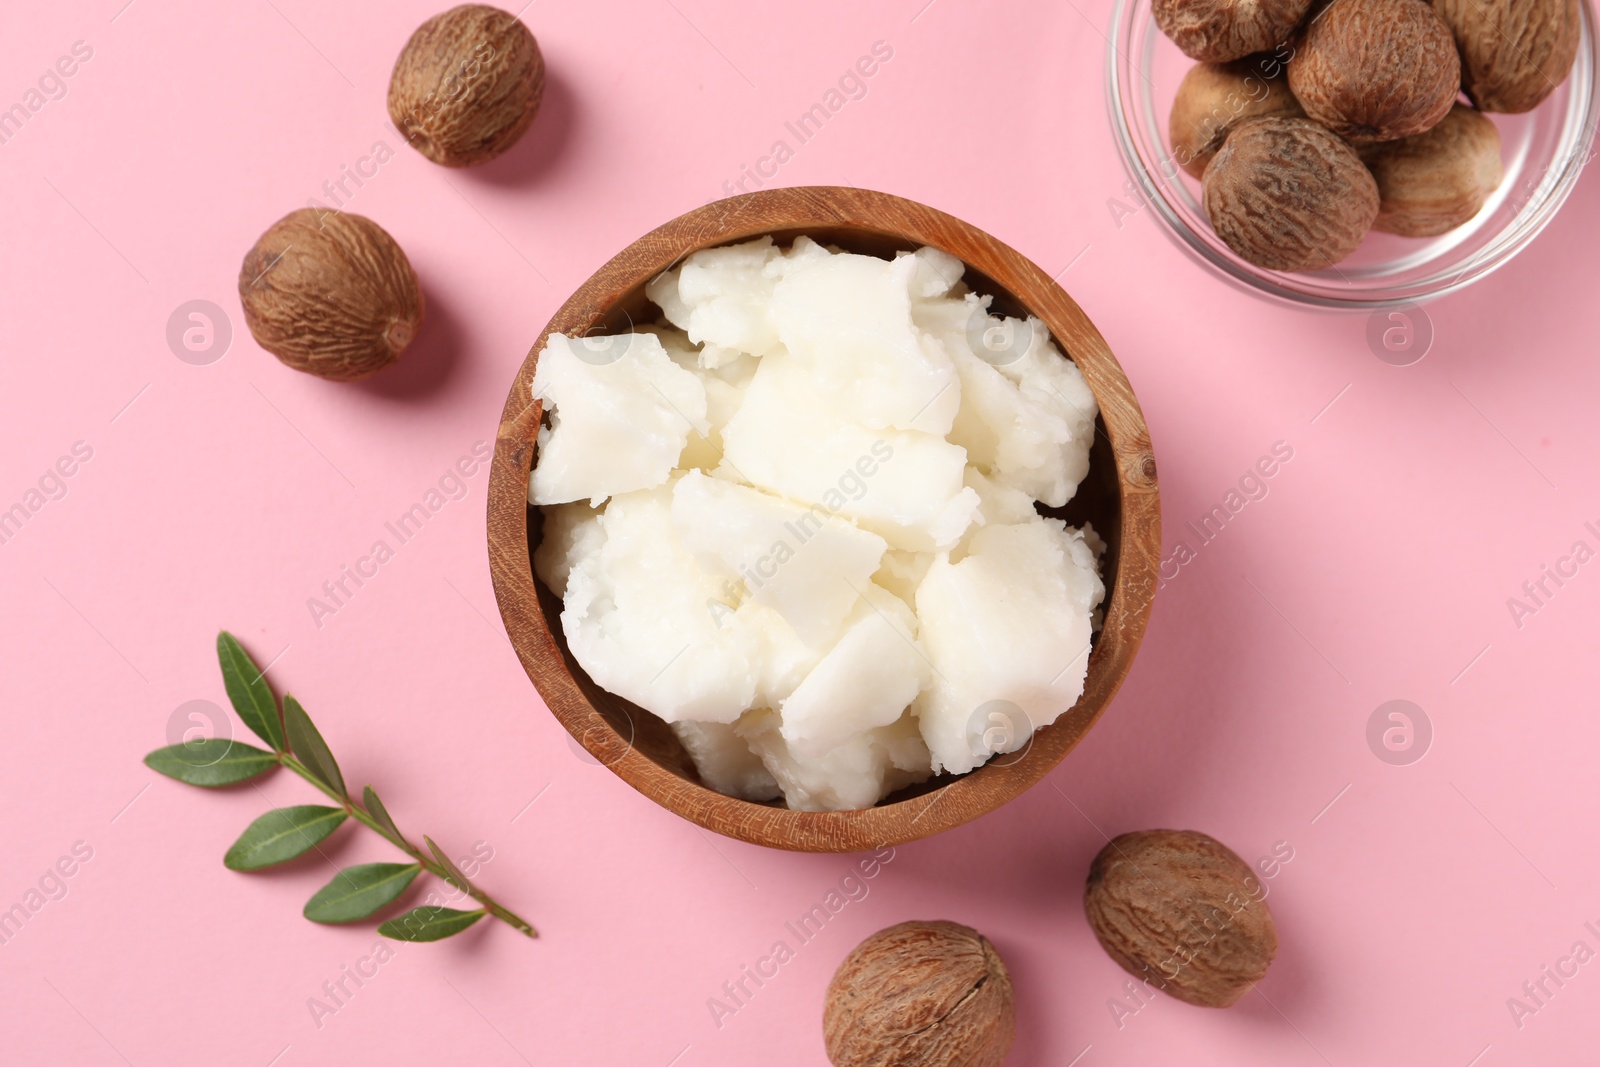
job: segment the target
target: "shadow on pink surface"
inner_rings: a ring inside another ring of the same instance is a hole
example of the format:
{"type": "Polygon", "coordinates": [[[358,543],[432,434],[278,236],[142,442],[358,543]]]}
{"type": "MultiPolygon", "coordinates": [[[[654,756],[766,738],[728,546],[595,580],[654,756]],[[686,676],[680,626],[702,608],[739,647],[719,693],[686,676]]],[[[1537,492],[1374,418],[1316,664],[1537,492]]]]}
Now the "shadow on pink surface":
{"type": "Polygon", "coordinates": [[[438,288],[429,288],[424,272],[420,272],[425,303],[425,315],[421,331],[415,342],[392,367],[356,385],[366,394],[394,401],[417,402],[432,401],[448,390],[451,380],[459,376],[459,365],[468,346],[461,321],[451,309],[448,299],[438,296],[438,288]]]}

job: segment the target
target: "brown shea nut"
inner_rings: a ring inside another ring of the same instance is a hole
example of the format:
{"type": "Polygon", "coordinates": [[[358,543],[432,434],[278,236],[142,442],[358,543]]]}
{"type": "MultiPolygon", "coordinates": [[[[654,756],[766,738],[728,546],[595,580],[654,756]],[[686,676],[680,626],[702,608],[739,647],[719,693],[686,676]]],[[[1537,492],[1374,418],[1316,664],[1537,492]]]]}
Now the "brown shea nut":
{"type": "Polygon", "coordinates": [[[389,88],[388,108],[391,119],[413,147],[432,161],[451,167],[467,167],[487,162],[509,149],[529,127],[541,103],[545,65],[535,37],[517,17],[492,6],[467,3],[431,18],[415,31],[396,61],[389,88]]]}
{"type": "Polygon", "coordinates": [[[1423,132],[1442,119],[1455,100],[1460,87],[1460,62],[1450,29],[1424,0],[1334,0],[1307,28],[1288,71],[1290,86],[1309,117],[1348,139],[1358,141],[1388,140],[1423,132]]]}
{"type": "Polygon", "coordinates": [[[1531,110],[1565,80],[1572,69],[1580,39],[1579,0],[1434,0],[1433,7],[1453,33],[1462,59],[1462,87],[1477,107],[1490,112],[1519,113],[1531,110]]]}
{"type": "Polygon", "coordinates": [[[1179,85],[1169,118],[1168,135],[1173,158],[1185,172],[1199,179],[1229,132],[1239,121],[1262,116],[1298,116],[1304,114],[1283,76],[1283,65],[1271,55],[1260,55],[1224,64],[1200,63],[1191,68],[1179,85]]]}
{"type": "Polygon", "coordinates": [[[1358,246],[1376,218],[1380,202],[1374,178],[1350,145],[1318,124],[1303,118],[1256,118],[1235,126],[1203,174],[1203,205],[1215,232],[1234,252],[1255,265],[1271,270],[1298,271],[1322,268],[1342,260],[1358,246]]]}
{"type": "Polygon", "coordinates": [[[1183,1001],[1202,1006],[1227,1007],[1263,978],[1277,950],[1277,936],[1261,882],[1237,855],[1211,837],[1194,831],[1153,830],[1124,834],[1112,840],[1092,861],[1085,892],[1085,907],[1089,924],[1106,953],[1130,974],[1183,1001]]]}
{"type": "Polygon", "coordinates": [[[1306,14],[1312,0],[1152,0],[1152,13],[1159,28],[1189,57],[1206,62],[1226,62],[1275,47],[1287,39],[1306,14]]]}
{"type": "Polygon", "coordinates": [[[1500,139],[1495,123],[1473,109],[1458,103],[1442,121],[1421,135],[1365,146],[1359,151],[1377,183],[1381,205],[1373,228],[1390,233],[1415,237],[1440,235],[1474,218],[1503,178],[1500,139]]]}
{"type": "Polygon", "coordinates": [[[380,226],[359,215],[306,208],[291,213],[270,226],[244,258],[237,284],[245,318],[256,341],[290,367],[332,380],[351,381],[368,377],[394,362],[416,335],[424,315],[423,296],[409,261],[397,243],[380,226]]]}
{"type": "Polygon", "coordinates": [[[912,921],[887,928],[864,940],[842,963],[828,987],[823,1017],[826,1051],[834,1067],[1000,1067],[1015,1037],[1015,1007],[1010,976],[991,943],[970,927],[946,921],[912,921]]]}

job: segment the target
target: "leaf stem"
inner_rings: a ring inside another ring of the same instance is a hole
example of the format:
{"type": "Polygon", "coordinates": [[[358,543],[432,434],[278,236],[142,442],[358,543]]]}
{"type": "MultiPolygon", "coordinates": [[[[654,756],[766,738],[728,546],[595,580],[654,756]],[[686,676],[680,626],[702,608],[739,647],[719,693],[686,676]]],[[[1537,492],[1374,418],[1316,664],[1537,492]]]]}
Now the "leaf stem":
{"type": "Polygon", "coordinates": [[[483,910],[530,937],[538,937],[537,931],[531,924],[502,906],[458,872],[446,869],[436,860],[401,836],[391,833],[377,822],[367,811],[347,796],[324,783],[293,755],[283,750],[277,753],[279,763],[293,771],[335,801],[353,818],[386,839],[421,865],[426,870],[448,883],[457,885],[483,906],[483,910]]]}

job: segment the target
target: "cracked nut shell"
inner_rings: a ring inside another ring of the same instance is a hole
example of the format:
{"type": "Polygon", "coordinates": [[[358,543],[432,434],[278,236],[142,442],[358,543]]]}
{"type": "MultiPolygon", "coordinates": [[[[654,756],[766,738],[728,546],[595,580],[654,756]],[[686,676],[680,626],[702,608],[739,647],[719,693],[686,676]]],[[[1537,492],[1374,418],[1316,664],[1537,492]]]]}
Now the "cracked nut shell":
{"type": "Polygon", "coordinates": [[[1015,1005],[1009,974],[991,943],[970,927],[946,921],[912,921],[887,928],[866,939],[844,960],[828,986],[823,1021],[827,1054],[834,1067],[1000,1067],[1015,1037],[1015,1005]]]}
{"type": "Polygon", "coordinates": [[[1318,269],[1341,261],[1358,246],[1378,214],[1379,200],[1376,182],[1352,146],[1318,124],[1303,118],[1257,118],[1236,125],[1207,168],[1202,179],[1204,208],[1217,235],[1239,256],[1268,270],[1295,271],[1318,269]]]}
{"type": "Polygon", "coordinates": [[[1381,205],[1373,229],[1405,236],[1431,236],[1442,234],[1472,219],[1499,185],[1503,175],[1499,133],[1493,122],[1473,109],[1457,103],[1445,119],[1421,135],[1362,147],[1360,153],[1377,183],[1381,205]]]}
{"type": "Polygon", "coordinates": [[[1456,98],[1461,82],[1460,62],[1450,29],[1424,0],[1334,0],[1307,28],[1288,72],[1290,86],[1309,117],[1352,141],[1390,140],[1423,132],[1445,117],[1456,98]]]}
{"type": "Polygon", "coordinates": [[[1234,125],[1250,118],[1266,116],[1298,116],[1304,114],[1283,76],[1283,65],[1271,55],[1251,56],[1228,64],[1198,63],[1188,71],[1178,87],[1169,117],[1168,136],[1173,158],[1185,172],[1199,179],[1234,125]]]}
{"type": "Polygon", "coordinates": [[[424,301],[417,279],[402,249],[380,226],[359,215],[306,208],[291,213],[270,226],[244,258],[237,284],[245,319],[255,340],[289,367],[332,380],[353,381],[368,377],[394,362],[416,335],[424,316],[424,301]]]}
{"type": "Polygon", "coordinates": [[[542,100],[545,64],[534,36],[516,16],[492,6],[467,3],[431,18],[415,31],[395,63],[388,94],[388,114],[410,144],[430,160],[452,168],[484,164],[509,149],[529,127],[542,100]]]}
{"type": "Polygon", "coordinates": [[[1480,110],[1514,114],[1528,111],[1544,100],[1571,72],[1580,39],[1580,14],[1578,0],[1434,0],[1433,7],[1452,32],[1462,58],[1462,88],[1480,110]]]}
{"type": "Polygon", "coordinates": [[[1222,1008],[1232,1004],[1263,978],[1277,950],[1277,937],[1262,885],[1247,864],[1215,839],[1194,831],[1151,830],[1124,834],[1114,839],[1093,859],[1085,891],[1085,908],[1090,926],[1105,951],[1130,974],[1187,1003],[1222,1008]]]}
{"type": "Polygon", "coordinates": [[[1157,25],[1186,55],[1201,61],[1222,63],[1273,48],[1287,39],[1304,17],[1312,0],[1153,0],[1152,12],[1157,25]]]}

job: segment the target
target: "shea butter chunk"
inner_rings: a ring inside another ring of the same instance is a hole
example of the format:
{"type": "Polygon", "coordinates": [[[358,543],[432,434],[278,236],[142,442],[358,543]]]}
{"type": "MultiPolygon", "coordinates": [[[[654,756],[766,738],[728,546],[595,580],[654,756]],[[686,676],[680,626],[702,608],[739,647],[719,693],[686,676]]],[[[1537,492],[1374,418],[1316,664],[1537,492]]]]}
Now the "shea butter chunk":
{"type": "Polygon", "coordinates": [[[779,784],[788,807],[793,810],[818,811],[868,808],[896,789],[927,779],[931,774],[928,749],[909,716],[903,716],[893,724],[863,733],[818,759],[801,761],[792,756],[781,734],[778,714],[770,710],[751,711],[736,727],[736,732],[746,739],[779,784]]]}
{"type": "Polygon", "coordinates": [[[989,478],[976,468],[969,465],[965,475],[965,484],[979,496],[979,516],[984,524],[1015,524],[1029,522],[1038,516],[1033,498],[1023,491],[1001,484],[989,478]]]}
{"type": "Polygon", "coordinates": [[[661,275],[646,286],[646,295],[660,307],[670,323],[685,331],[691,342],[711,344],[713,358],[720,351],[761,356],[777,345],[779,339],[772,318],[771,299],[782,256],[769,236],[742,244],[700,251],[690,255],[679,269],[661,275]]]}
{"type": "Polygon", "coordinates": [[[534,572],[558,597],[565,597],[570,569],[577,560],[594,555],[604,543],[605,537],[599,521],[601,512],[584,503],[554,505],[542,511],[542,532],[533,559],[534,572]]]}
{"type": "Polygon", "coordinates": [[[781,706],[781,733],[793,757],[809,761],[821,758],[866,731],[896,722],[931,679],[931,666],[917,639],[917,622],[910,608],[892,593],[866,584],[842,636],[781,706]]]}
{"type": "Polygon", "coordinates": [[[703,571],[679,538],[671,516],[672,488],[666,486],[613,497],[598,520],[604,540],[596,547],[587,540],[569,569],[561,621],[572,655],[599,685],[671,722],[687,719],[728,723],[750,707],[757,688],[758,617],[771,611],[754,603],[741,606],[727,617],[712,608],[724,594],[721,581],[703,571]]]}
{"type": "Polygon", "coordinates": [[[959,403],[960,389],[954,366],[942,343],[914,327],[911,312],[911,286],[922,260],[908,255],[892,261],[848,253],[822,257],[792,266],[772,292],[772,314],[784,348],[805,371],[836,417],[873,429],[916,430],[942,437],[949,431],[959,403]]]}
{"type": "Polygon", "coordinates": [[[989,317],[982,299],[970,295],[966,298],[917,304],[916,316],[924,328],[942,338],[956,365],[960,381],[960,404],[948,440],[965,448],[970,461],[998,483],[1024,492],[1051,507],[1067,504],[1087,472],[1098,406],[1075,364],[1061,357],[1040,320],[989,317]]]}
{"type": "Polygon", "coordinates": [[[917,299],[930,299],[947,296],[959,286],[965,269],[960,260],[949,254],[928,245],[908,254],[916,259],[911,286],[912,296],[917,299]]]}
{"type": "Polygon", "coordinates": [[[725,794],[756,802],[769,801],[782,795],[778,784],[746,742],[736,734],[734,726],[728,724],[685,721],[672,724],[671,728],[692,759],[703,782],[711,788],[725,794]]]}
{"type": "Polygon", "coordinates": [[[776,354],[761,360],[739,409],[722,433],[727,474],[806,504],[819,504],[884,537],[891,546],[920,552],[953,545],[977,516],[978,495],[963,485],[966,450],[939,437],[916,431],[874,430],[849,421],[827,404],[827,395],[815,389],[805,366],[788,354],[776,354]]]}
{"type": "Polygon", "coordinates": [[[740,406],[757,364],[756,358],[732,351],[715,360],[712,366],[702,366],[704,351],[712,346],[700,348],[690,345],[682,333],[669,327],[651,326],[640,329],[658,337],[668,355],[676,364],[696,377],[705,390],[707,431],[698,429],[691,433],[677,464],[680,469],[715,469],[722,460],[722,430],[740,406]]]}
{"type": "Polygon", "coordinates": [[[1013,751],[1027,742],[1029,730],[1047,726],[1074,703],[1082,691],[1090,648],[1090,614],[1105,594],[1094,568],[1094,554],[1083,542],[1082,535],[1057,520],[1040,518],[1022,524],[985,526],[971,536],[967,554],[957,563],[936,559],[916,591],[921,640],[936,670],[930,687],[913,706],[936,769],[957,773],[968,771],[996,752],[1013,751]],[[1028,719],[1021,730],[993,731],[979,708],[999,700],[1019,707],[1028,719]]]}
{"type": "Polygon", "coordinates": [[[873,575],[874,582],[882,588],[894,594],[914,610],[916,589],[936,557],[932,552],[921,553],[892,549],[885,553],[879,571],[873,575]]]}
{"type": "Polygon", "coordinates": [[[586,499],[595,504],[614,495],[663,485],[677,463],[692,432],[708,433],[706,390],[696,376],[676,365],[653,334],[633,334],[611,339],[611,347],[597,351],[561,334],[552,335],[539,359],[532,386],[533,399],[542,400],[550,413],[548,426],[539,432],[538,462],[530,477],[530,500],[543,506],[586,499]]]}
{"type": "Polygon", "coordinates": [[[674,490],[672,517],[683,542],[708,572],[732,579],[741,593],[777,611],[805,641],[820,641],[833,632],[859,598],[887,547],[884,539],[833,515],[819,505],[807,508],[756,489],[712,478],[696,470],[679,479],[674,490]]]}

